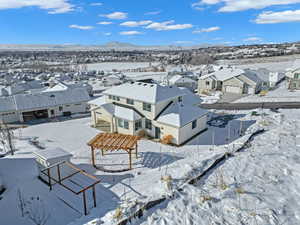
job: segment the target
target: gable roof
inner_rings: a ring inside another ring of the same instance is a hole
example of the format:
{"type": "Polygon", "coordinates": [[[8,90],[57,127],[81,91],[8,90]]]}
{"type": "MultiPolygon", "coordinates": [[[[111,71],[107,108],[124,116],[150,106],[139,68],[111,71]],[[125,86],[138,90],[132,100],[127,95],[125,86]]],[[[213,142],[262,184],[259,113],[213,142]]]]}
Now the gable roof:
{"type": "Polygon", "coordinates": [[[135,100],[149,103],[153,104],[183,95],[181,89],[175,86],[164,86],[157,84],[152,84],[140,82],[133,82],[131,83],[126,83],[119,86],[114,87],[105,91],[104,94],[107,95],[111,95],[135,100]]]}
{"type": "Polygon", "coordinates": [[[0,112],[37,109],[42,108],[46,108],[59,105],[68,104],[73,104],[90,101],[90,97],[85,89],[81,88],[75,89],[69,89],[65,91],[49,92],[45,92],[26,94],[19,94],[7,97],[0,97],[0,112]]]}
{"type": "Polygon", "coordinates": [[[207,78],[211,77],[216,80],[223,81],[225,81],[234,77],[236,77],[245,73],[246,72],[242,69],[232,68],[224,68],[226,69],[222,69],[213,73],[208,74],[199,78],[200,79],[202,80],[207,78]]]}
{"type": "Polygon", "coordinates": [[[188,124],[197,119],[207,114],[209,112],[205,109],[203,109],[197,106],[192,105],[188,104],[187,105],[180,103],[176,102],[169,106],[162,114],[157,120],[159,122],[177,127],[183,127],[188,124]]]}
{"type": "Polygon", "coordinates": [[[103,108],[108,112],[118,118],[125,119],[125,120],[134,121],[138,120],[142,118],[142,116],[134,110],[129,108],[120,106],[110,103],[102,105],[102,109],[103,108]]]}
{"type": "Polygon", "coordinates": [[[188,77],[185,77],[181,75],[176,75],[172,77],[169,81],[171,84],[182,83],[195,83],[197,82],[188,77]]]}

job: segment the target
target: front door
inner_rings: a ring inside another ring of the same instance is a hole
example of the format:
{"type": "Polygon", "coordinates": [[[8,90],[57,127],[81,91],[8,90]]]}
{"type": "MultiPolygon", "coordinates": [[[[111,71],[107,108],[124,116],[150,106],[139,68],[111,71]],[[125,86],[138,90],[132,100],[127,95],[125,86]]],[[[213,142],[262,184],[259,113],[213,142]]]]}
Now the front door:
{"type": "Polygon", "coordinates": [[[155,139],[160,139],[161,137],[161,131],[159,127],[155,127],[155,139]]]}

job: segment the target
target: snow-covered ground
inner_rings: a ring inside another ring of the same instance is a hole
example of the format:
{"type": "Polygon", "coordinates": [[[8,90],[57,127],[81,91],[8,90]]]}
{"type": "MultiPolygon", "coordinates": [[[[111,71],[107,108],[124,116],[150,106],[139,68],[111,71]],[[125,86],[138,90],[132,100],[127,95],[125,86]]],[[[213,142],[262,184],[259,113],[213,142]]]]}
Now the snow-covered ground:
{"type": "Polygon", "coordinates": [[[300,90],[290,91],[287,87],[287,81],[283,82],[274,90],[268,92],[265,96],[254,95],[246,96],[234,102],[236,103],[255,102],[299,102],[300,100],[300,90]]]}
{"type": "MultiPolygon", "coordinates": [[[[113,70],[117,70],[119,71],[133,69],[144,68],[149,67],[150,64],[146,62],[106,62],[104,63],[99,63],[87,64],[87,69],[90,71],[105,71],[110,72],[113,70]]],[[[152,65],[156,65],[159,63],[152,63],[152,65]]]]}
{"type": "Polygon", "coordinates": [[[300,223],[300,149],[297,137],[299,137],[300,115],[299,110],[283,110],[278,114],[268,112],[263,118],[262,123],[268,131],[255,138],[248,150],[236,154],[235,157],[229,159],[195,186],[191,186],[187,185],[184,189],[183,193],[178,193],[174,199],[171,199],[158,207],[142,219],[133,224],[153,225],[176,224],[195,224],[199,225],[216,224],[248,224],[263,225],[267,224],[276,225],[282,224],[297,225],[300,223]]]}
{"type": "MultiPolygon", "coordinates": [[[[100,131],[90,127],[90,118],[79,119],[35,125],[15,132],[16,137],[15,145],[18,150],[15,156],[11,156],[0,159],[0,175],[7,190],[3,193],[0,208],[6,217],[1,220],[8,224],[31,224],[28,219],[21,217],[17,207],[18,201],[16,197],[19,189],[26,198],[37,197],[47,203],[45,207],[51,216],[47,224],[65,225],[69,223],[74,224],[84,224],[97,218],[110,218],[108,212],[113,212],[125,200],[136,200],[144,202],[162,196],[165,192],[165,184],[161,182],[161,177],[166,174],[170,174],[177,185],[183,184],[191,175],[191,171],[196,169],[201,171],[211,164],[214,160],[228,150],[227,143],[232,143],[236,147],[240,146],[248,136],[240,137],[240,130],[248,130],[255,125],[255,117],[237,113],[226,127],[211,127],[206,132],[183,147],[172,147],[146,140],[139,141],[139,158],[134,161],[134,170],[125,172],[112,174],[99,171],[92,167],[90,150],[86,143],[100,131]],[[60,147],[73,154],[72,163],[99,178],[101,182],[97,187],[97,194],[98,208],[91,210],[89,216],[80,218],[82,215],[75,210],[82,211],[82,199],[70,193],[60,186],[56,184],[50,193],[48,187],[37,179],[37,172],[32,151],[39,151],[37,147],[29,141],[33,139],[39,141],[38,146],[46,148],[60,147]],[[70,208],[62,199],[76,209],[70,208]]],[[[109,153],[103,158],[98,152],[96,163],[107,168],[127,168],[128,155],[123,152],[109,153]]],[[[216,120],[214,125],[218,125],[220,121],[216,120]]]]}

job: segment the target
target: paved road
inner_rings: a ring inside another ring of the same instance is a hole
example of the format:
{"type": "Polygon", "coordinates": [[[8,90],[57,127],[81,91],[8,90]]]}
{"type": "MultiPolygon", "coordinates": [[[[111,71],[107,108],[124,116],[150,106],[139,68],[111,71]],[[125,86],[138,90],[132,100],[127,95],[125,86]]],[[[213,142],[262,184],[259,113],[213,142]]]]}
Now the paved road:
{"type": "Polygon", "coordinates": [[[201,107],[207,109],[230,110],[248,110],[261,108],[268,109],[274,109],[278,108],[283,109],[300,109],[300,101],[298,102],[274,102],[254,103],[224,103],[206,104],[202,104],[201,107]]]}

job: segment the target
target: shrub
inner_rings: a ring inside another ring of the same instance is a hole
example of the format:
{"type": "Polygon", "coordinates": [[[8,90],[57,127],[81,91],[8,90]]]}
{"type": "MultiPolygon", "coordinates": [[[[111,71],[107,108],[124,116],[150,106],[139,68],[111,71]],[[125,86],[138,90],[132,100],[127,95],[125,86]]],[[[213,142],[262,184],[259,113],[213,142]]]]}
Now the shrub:
{"type": "Polygon", "coordinates": [[[161,142],[164,144],[168,144],[167,145],[171,144],[174,137],[171,135],[166,135],[162,138],[161,142]]]}

